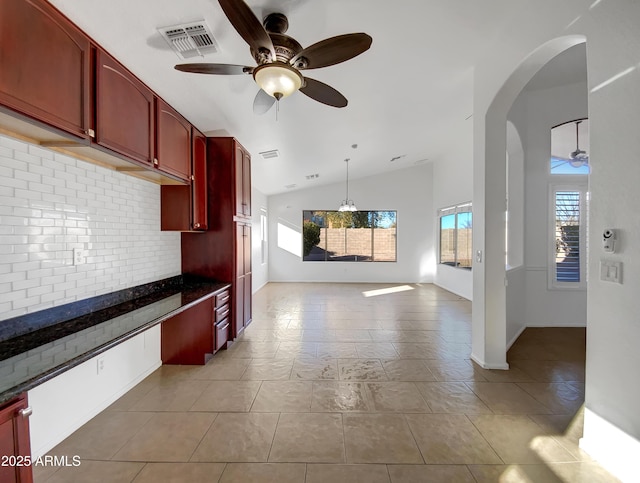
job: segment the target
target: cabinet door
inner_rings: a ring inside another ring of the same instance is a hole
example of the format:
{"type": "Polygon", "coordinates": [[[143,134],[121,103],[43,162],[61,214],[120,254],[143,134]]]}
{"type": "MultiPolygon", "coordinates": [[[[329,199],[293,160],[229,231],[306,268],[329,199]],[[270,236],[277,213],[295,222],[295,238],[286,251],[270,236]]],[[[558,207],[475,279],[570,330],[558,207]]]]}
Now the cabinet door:
{"type": "Polygon", "coordinates": [[[233,317],[235,326],[233,332],[234,338],[238,337],[244,329],[244,310],[245,290],[244,275],[237,278],[234,284],[234,310],[233,317]]]}
{"type": "MultiPolygon", "coordinates": [[[[23,456],[23,457],[31,455],[30,449],[28,415],[28,406],[26,394],[6,404],[0,408],[0,455],[4,457],[23,456]]],[[[32,483],[32,472],[30,466],[4,465],[0,465],[0,481],[10,483],[32,483]]]]}
{"type": "Polygon", "coordinates": [[[243,260],[244,272],[244,294],[243,317],[243,326],[246,327],[251,322],[252,314],[251,306],[252,296],[251,253],[252,253],[251,236],[251,225],[244,225],[244,249],[243,254],[244,262],[243,260]]]}
{"type": "Polygon", "coordinates": [[[212,299],[208,298],[183,312],[162,322],[161,331],[161,359],[164,364],[174,364],[203,365],[206,360],[206,354],[212,354],[214,350],[213,343],[213,334],[212,299]]]}
{"type": "Polygon", "coordinates": [[[235,149],[234,166],[235,190],[236,214],[241,216],[245,215],[244,180],[243,176],[244,156],[244,149],[236,143],[235,149]]]}
{"type": "Polygon", "coordinates": [[[90,98],[89,86],[90,60],[90,40],[47,2],[42,0],[1,0],[0,5],[0,103],[22,113],[78,136],[88,138],[90,98]]]}
{"type": "Polygon", "coordinates": [[[251,159],[249,153],[245,151],[243,147],[236,143],[234,164],[235,162],[235,189],[236,213],[238,216],[251,217],[251,159]]]}
{"type": "Polygon", "coordinates": [[[191,176],[191,124],[161,99],[156,99],[156,138],[157,148],[154,163],[158,169],[164,172],[175,175],[185,180],[189,180],[191,176]]]}
{"type": "Polygon", "coordinates": [[[243,253],[242,251],[243,259],[243,274],[251,273],[251,252],[252,248],[251,243],[251,225],[243,225],[243,238],[244,236],[243,245],[243,253]]]}
{"type": "Polygon", "coordinates": [[[206,149],[207,141],[205,136],[194,128],[192,134],[193,143],[192,146],[192,167],[193,171],[192,190],[192,207],[193,229],[198,230],[207,230],[208,226],[207,197],[207,176],[206,149]]]}
{"type": "Polygon", "coordinates": [[[236,233],[235,240],[235,277],[239,277],[245,274],[244,265],[244,225],[240,223],[236,223],[235,226],[236,233]]]}
{"type": "Polygon", "coordinates": [[[252,278],[251,273],[247,273],[244,277],[244,295],[243,318],[243,324],[245,328],[251,322],[252,318],[252,278]]]}
{"type": "Polygon", "coordinates": [[[151,164],[153,160],[154,134],[154,96],[152,92],[125,68],[103,51],[98,50],[96,57],[96,140],[98,144],[133,159],[143,163],[151,164]]]}
{"type": "Polygon", "coordinates": [[[242,187],[243,197],[243,205],[244,209],[243,214],[248,217],[252,216],[251,215],[251,159],[249,153],[243,150],[243,160],[242,179],[243,189],[242,187]]]}

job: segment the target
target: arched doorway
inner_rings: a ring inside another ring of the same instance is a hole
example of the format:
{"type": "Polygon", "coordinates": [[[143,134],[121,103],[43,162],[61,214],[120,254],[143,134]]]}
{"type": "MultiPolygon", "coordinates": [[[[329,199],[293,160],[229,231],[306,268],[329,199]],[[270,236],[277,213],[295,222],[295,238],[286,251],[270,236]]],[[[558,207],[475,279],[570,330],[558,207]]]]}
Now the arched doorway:
{"type": "Polygon", "coordinates": [[[509,369],[506,358],[507,342],[507,303],[506,294],[507,276],[505,260],[506,245],[505,232],[507,171],[504,154],[507,150],[507,116],[514,102],[527,84],[545,64],[562,52],[587,40],[582,36],[575,35],[555,39],[544,44],[522,61],[499,90],[484,115],[475,117],[474,164],[474,205],[474,252],[475,257],[473,290],[472,359],[482,367],[496,369],[509,369]]]}

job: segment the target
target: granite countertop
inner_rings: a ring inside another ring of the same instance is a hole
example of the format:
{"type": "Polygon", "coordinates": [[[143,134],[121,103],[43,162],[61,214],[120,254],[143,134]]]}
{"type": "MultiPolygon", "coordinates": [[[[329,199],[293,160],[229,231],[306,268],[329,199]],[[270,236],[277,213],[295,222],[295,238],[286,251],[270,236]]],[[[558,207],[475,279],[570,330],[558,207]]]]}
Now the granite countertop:
{"type": "Polygon", "coordinates": [[[170,283],[152,284],[145,291],[128,290],[127,295],[135,297],[107,307],[101,307],[96,310],[86,309],[86,302],[80,316],[73,317],[73,304],[65,312],[66,320],[48,325],[0,342],[0,403],[7,401],[121,343],[229,287],[229,284],[203,280],[184,280],[179,276],[170,283]]]}

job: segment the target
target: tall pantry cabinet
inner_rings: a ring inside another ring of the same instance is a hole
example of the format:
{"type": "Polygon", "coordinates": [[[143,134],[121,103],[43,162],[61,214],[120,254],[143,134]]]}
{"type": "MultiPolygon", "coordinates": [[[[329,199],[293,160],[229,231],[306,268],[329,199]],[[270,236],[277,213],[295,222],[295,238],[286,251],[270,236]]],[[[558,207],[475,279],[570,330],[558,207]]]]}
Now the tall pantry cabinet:
{"type": "Polygon", "coordinates": [[[182,233],[182,272],[207,277],[232,284],[232,299],[231,304],[233,315],[231,338],[237,337],[251,321],[251,159],[249,154],[235,138],[229,137],[207,138],[207,158],[208,230],[202,233],[182,233]]]}

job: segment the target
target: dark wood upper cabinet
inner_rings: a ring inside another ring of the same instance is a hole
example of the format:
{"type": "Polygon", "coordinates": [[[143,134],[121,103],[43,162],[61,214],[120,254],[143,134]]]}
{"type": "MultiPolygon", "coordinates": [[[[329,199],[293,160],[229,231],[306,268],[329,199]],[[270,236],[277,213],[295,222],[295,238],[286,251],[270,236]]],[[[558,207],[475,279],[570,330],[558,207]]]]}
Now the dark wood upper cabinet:
{"type": "Polygon", "coordinates": [[[88,38],[45,0],[1,0],[0,5],[0,104],[79,137],[87,138],[90,125],[90,43],[88,38]]]}
{"type": "MultiPolygon", "coordinates": [[[[31,411],[28,406],[27,395],[22,393],[22,395],[0,406],[0,454],[3,458],[24,457],[31,457],[29,434],[29,428],[28,417],[31,411]]],[[[31,466],[25,465],[16,465],[9,460],[2,463],[12,463],[0,465],[0,481],[8,483],[30,483],[33,481],[32,476],[32,470],[31,466]]]]}
{"type": "Polygon", "coordinates": [[[190,155],[193,174],[189,185],[165,185],[161,187],[161,230],[170,231],[203,231],[208,229],[207,182],[207,161],[206,157],[207,141],[206,137],[196,129],[192,127],[191,146],[191,151],[190,155]]]}
{"type": "Polygon", "coordinates": [[[207,141],[206,137],[194,128],[192,130],[192,167],[193,171],[192,192],[192,222],[194,230],[207,230],[208,226],[207,191],[207,159],[206,155],[207,141]]]}
{"type": "Polygon", "coordinates": [[[186,180],[191,180],[191,124],[160,98],[156,98],[156,154],[154,163],[158,169],[186,180]]]}
{"type": "Polygon", "coordinates": [[[153,163],[154,153],[154,94],[132,74],[113,58],[98,48],[96,55],[96,142],[100,145],[135,160],[149,165],[153,163]]]}
{"type": "Polygon", "coordinates": [[[235,147],[235,189],[236,211],[236,216],[247,217],[251,217],[251,181],[250,177],[251,169],[250,165],[251,161],[250,155],[238,142],[235,147]]]}

